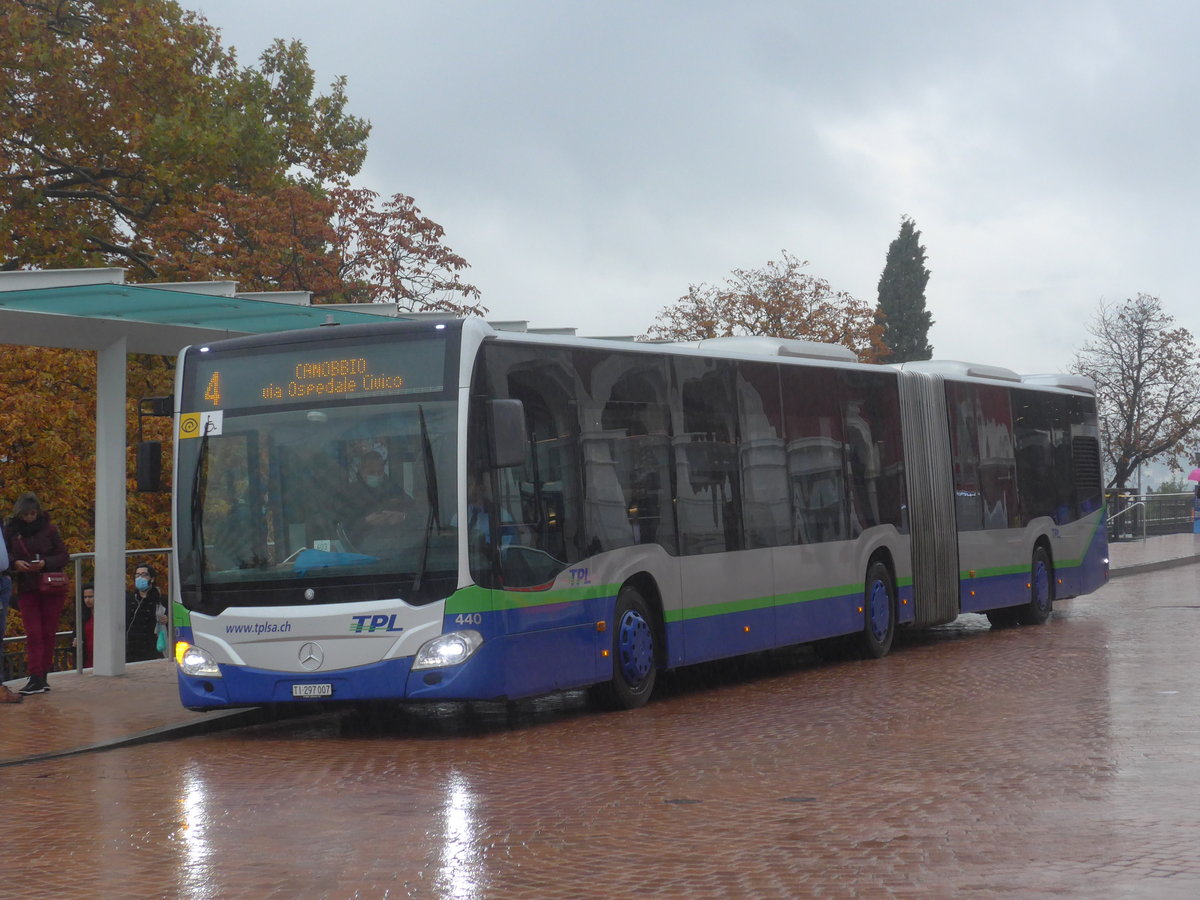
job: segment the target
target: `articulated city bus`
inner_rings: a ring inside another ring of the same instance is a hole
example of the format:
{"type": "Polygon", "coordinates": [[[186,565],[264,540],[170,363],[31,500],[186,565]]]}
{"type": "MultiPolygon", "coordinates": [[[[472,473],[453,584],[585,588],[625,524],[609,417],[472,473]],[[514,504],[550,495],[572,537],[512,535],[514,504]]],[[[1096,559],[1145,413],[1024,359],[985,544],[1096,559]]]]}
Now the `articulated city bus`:
{"type": "Polygon", "coordinates": [[[780,339],[728,338],[689,344],[647,344],[496,331],[480,319],[392,321],[241,338],[188,348],[181,354],[176,388],[175,565],[182,605],[174,611],[182,704],[193,709],[309,701],[512,699],[586,686],[609,707],[632,708],[647,702],[661,670],[800,643],[825,642],[878,658],[889,652],[897,629],[945,623],[965,612],[985,613],[995,625],[1042,623],[1056,600],[1095,590],[1108,578],[1095,395],[1088,380],[1065,375],[1024,377],[1004,369],[948,362],[864,366],[845,348],[780,339]]]}

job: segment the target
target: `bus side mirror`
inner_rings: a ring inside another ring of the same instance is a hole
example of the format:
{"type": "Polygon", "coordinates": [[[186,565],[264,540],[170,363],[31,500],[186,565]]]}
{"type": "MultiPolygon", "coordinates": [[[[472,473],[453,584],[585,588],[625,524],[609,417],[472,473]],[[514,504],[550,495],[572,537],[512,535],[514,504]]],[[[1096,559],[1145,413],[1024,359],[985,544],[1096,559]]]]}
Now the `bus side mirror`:
{"type": "Polygon", "coordinates": [[[505,468],[523,465],[526,456],[527,444],[524,409],[522,401],[513,399],[492,399],[487,401],[487,414],[490,460],[492,468],[505,468]]]}
{"type": "Polygon", "coordinates": [[[136,475],[137,491],[142,492],[161,492],[162,451],[161,442],[157,441],[142,441],[137,444],[136,463],[136,475]]]}

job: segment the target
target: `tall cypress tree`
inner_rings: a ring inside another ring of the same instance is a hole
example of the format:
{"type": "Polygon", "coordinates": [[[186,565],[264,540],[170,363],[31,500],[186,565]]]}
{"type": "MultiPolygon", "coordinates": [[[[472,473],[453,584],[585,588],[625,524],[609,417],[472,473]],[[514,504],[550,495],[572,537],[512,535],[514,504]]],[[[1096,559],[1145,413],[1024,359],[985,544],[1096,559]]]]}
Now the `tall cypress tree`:
{"type": "Polygon", "coordinates": [[[932,323],[931,315],[926,309],[924,292],[931,272],[925,267],[925,247],[920,244],[920,231],[915,228],[915,222],[906,216],[902,220],[899,235],[890,244],[885,265],[878,286],[879,303],[876,312],[876,321],[883,326],[883,343],[891,352],[884,362],[902,362],[931,359],[932,348],[928,341],[928,331],[932,323]]]}

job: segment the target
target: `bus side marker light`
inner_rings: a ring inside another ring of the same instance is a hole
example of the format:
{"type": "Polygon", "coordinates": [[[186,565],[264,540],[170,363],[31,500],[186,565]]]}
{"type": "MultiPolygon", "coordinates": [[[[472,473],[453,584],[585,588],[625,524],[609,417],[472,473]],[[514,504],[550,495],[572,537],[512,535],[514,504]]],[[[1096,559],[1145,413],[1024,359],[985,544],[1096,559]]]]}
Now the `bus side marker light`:
{"type": "Polygon", "coordinates": [[[969,570],[968,573],[968,577],[973,578],[977,577],[976,576],[976,570],[969,570]]]}
{"type": "Polygon", "coordinates": [[[601,620],[596,623],[596,629],[598,633],[602,633],[606,631],[607,628],[606,621],[601,620]]]}
{"type": "Polygon", "coordinates": [[[602,658],[608,658],[610,655],[610,651],[607,649],[603,649],[602,652],[602,658]]]}
{"type": "Polygon", "coordinates": [[[744,626],[744,631],[745,633],[749,633],[751,629],[750,626],[744,626]]]}
{"type": "Polygon", "coordinates": [[[975,595],[975,591],[973,590],[972,589],[969,593],[971,597],[974,597],[975,595]]]}
{"type": "Polygon", "coordinates": [[[860,614],[864,613],[864,607],[860,606],[857,609],[858,613],[860,614]]]}

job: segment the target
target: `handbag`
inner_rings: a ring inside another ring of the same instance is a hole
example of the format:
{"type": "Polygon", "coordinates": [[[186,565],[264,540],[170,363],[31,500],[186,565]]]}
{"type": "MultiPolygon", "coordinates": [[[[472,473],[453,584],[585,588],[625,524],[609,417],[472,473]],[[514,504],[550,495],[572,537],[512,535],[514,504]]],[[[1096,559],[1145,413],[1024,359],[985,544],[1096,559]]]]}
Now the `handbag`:
{"type": "Polygon", "coordinates": [[[66,574],[62,572],[41,572],[38,577],[38,589],[40,592],[53,594],[61,594],[65,595],[68,591],[69,585],[69,580],[66,574]]]}
{"type": "MultiPolygon", "coordinates": [[[[39,572],[37,576],[37,591],[45,593],[66,595],[69,588],[69,578],[64,572],[39,572]]],[[[17,541],[20,545],[23,554],[28,558],[29,552],[23,538],[18,536],[17,541]]]]}

